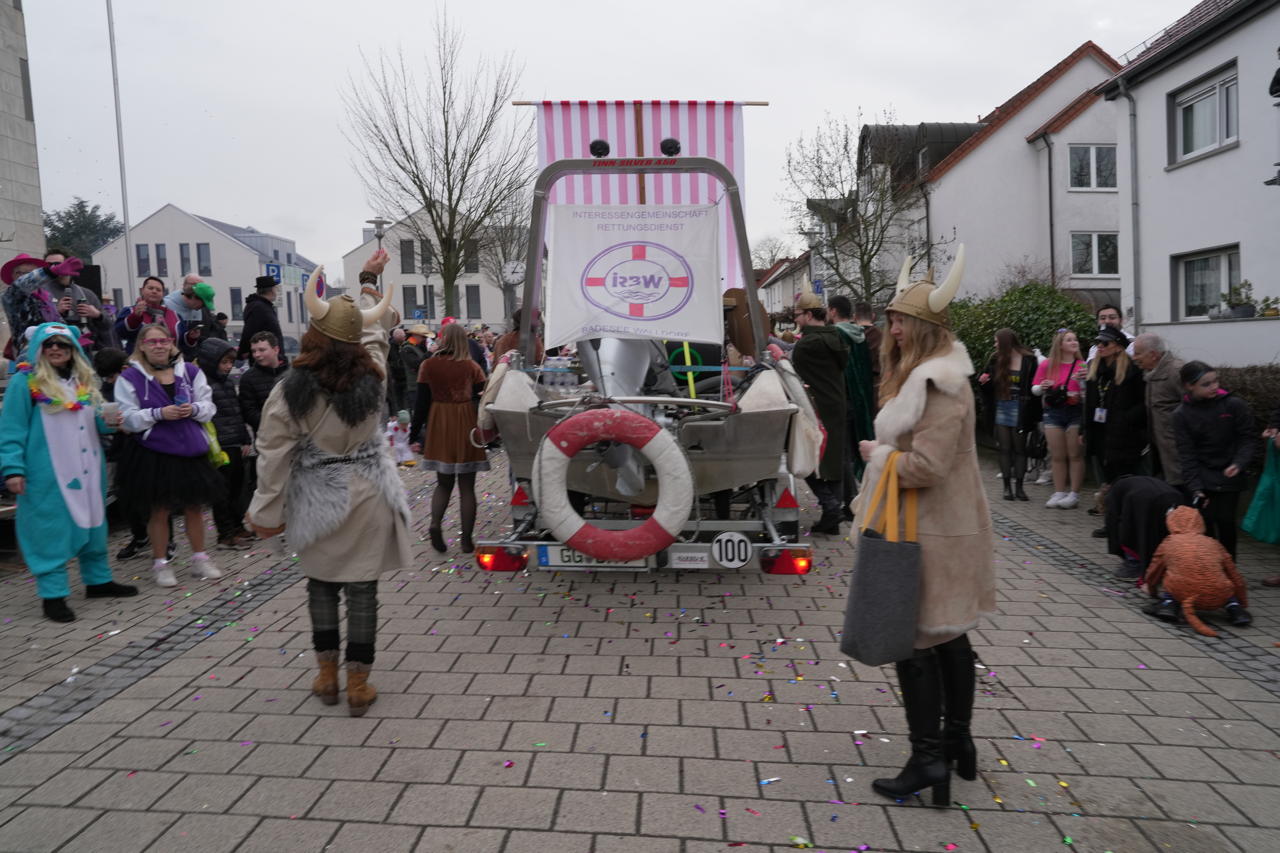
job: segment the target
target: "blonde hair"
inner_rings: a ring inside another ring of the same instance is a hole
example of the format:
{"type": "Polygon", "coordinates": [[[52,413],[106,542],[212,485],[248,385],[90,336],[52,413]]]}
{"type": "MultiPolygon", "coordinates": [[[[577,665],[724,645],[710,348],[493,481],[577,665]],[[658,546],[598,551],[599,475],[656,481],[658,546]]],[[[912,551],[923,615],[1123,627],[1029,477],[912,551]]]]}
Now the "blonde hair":
{"type": "Polygon", "coordinates": [[[880,388],[880,401],[882,405],[897,395],[913,370],[925,361],[943,354],[952,348],[956,339],[952,332],[946,327],[905,314],[890,311],[886,313],[901,318],[904,340],[901,346],[891,334],[884,334],[881,349],[882,378],[880,388]]]}
{"type": "MultiPolygon", "coordinates": [[[[1131,360],[1124,348],[1120,348],[1115,358],[1114,378],[1117,383],[1123,383],[1125,379],[1131,360]]],[[[1100,355],[1091,361],[1087,377],[1089,381],[1096,380],[1099,363],[1104,359],[1100,355]]]]}
{"type": "MultiPolygon", "coordinates": [[[[1078,337],[1073,330],[1065,330],[1057,333],[1051,345],[1050,354],[1045,376],[1056,386],[1061,367],[1065,362],[1062,356],[1063,345],[1067,335],[1075,336],[1078,343],[1078,337]]],[[[1079,348],[1077,354],[1074,360],[1079,360],[1079,348]]]]}
{"type": "Polygon", "coordinates": [[[437,339],[437,349],[433,357],[447,357],[457,361],[470,360],[469,339],[464,329],[458,323],[453,323],[446,326],[441,330],[437,339]]]}
{"type": "MultiPolygon", "coordinates": [[[[36,389],[51,399],[58,399],[67,392],[58,371],[49,362],[43,350],[43,342],[53,340],[71,341],[65,336],[60,334],[47,336],[42,342],[40,350],[32,366],[28,386],[36,389]]],[[[71,350],[71,376],[78,386],[82,385],[90,389],[91,404],[96,407],[103,403],[96,374],[87,359],[81,354],[81,350],[72,343],[71,350]]]]}

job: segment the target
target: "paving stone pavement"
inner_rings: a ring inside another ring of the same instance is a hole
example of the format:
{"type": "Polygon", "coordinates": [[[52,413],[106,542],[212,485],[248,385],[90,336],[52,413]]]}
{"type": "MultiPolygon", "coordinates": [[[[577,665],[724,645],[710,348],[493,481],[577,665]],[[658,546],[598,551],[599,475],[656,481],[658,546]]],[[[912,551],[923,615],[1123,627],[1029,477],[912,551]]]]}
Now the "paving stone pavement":
{"type": "MultiPolygon", "coordinates": [[[[161,590],[117,602],[72,598],[81,620],[61,626],[40,619],[32,585],[17,565],[0,569],[0,851],[412,851],[484,853],[692,853],[790,851],[802,838],[824,851],[1266,851],[1280,849],[1279,594],[1250,585],[1256,626],[1210,640],[1142,615],[1143,596],[1109,578],[1115,561],[1089,532],[1095,521],[1081,511],[1046,510],[1038,487],[1031,503],[994,501],[1000,613],[971,635],[981,661],[975,724],[980,756],[978,781],[953,783],[954,809],[886,802],[869,792],[869,779],[896,772],[909,746],[890,668],[863,667],[840,656],[838,640],[851,546],[843,539],[816,536],[816,570],[806,577],[718,573],[497,575],[480,572],[455,551],[441,558],[420,541],[415,568],[386,576],[381,586],[381,634],[373,680],[381,695],[367,716],[357,720],[308,696],[313,663],[300,571],[275,543],[247,553],[218,552],[228,578],[161,590]]],[[[495,532],[505,521],[506,473],[500,455],[482,480],[481,524],[495,532]]],[[[1243,547],[1241,566],[1251,581],[1280,571],[1279,550],[1250,543],[1243,547]]],[[[422,472],[405,472],[420,521],[429,489],[422,472]]]]}

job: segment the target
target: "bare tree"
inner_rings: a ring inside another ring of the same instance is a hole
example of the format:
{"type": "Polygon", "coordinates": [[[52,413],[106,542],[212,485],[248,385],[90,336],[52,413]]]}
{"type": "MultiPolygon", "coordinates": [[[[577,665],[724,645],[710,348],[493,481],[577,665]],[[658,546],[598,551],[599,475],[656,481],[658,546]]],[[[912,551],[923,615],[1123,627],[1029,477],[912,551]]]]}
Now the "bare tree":
{"type": "Polygon", "coordinates": [[[751,258],[753,265],[756,269],[768,269],[775,265],[779,260],[792,257],[793,244],[785,238],[777,235],[767,235],[754,243],[751,248],[751,258]]]}
{"type": "Polygon", "coordinates": [[[1059,277],[1050,263],[1043,259],[1024,255],[1019,261],[1006,263],[997,276],[992,288],[993,293],[1002,294],[1030,283],[1050,284],[1056,287],[1060,284],[1059,277]]]}
{"type": "Polygon", "coordinates": [[[355,165],[374,208],[401,222],[418,240],[435,246],[436,268],[443,280],[442,294],[445,314],[458,314],[457,278],[465,270],[469,252],[478,251],[484,233],[508,203],[525,189],[532,179],[531,120],[518,120],[508,104],[521,76],[510,55],[495,62],[482,60],[463,68],[463,38],[442,12],[434,27],[434,44],[419,72],[412,69],[402,50],[365,60],[364,80],[351,80],[343,96],[349,123],[346,135],[355,152],[355,165]]]}
{"type": "Polygon", "coordinates": [[[495,215],[481,237],[480,258],[481,270],[502,290],[504,317],[510,318],[517,307],[517,295],[521,288],[520,284],[508,284],[503,278],[503,267],[510,261],[525,263],[528,249],[531,200],[526,193],[522,192],[511,197],[495,215]]]}
{"type": "Polygon", "coordinates": [[[894,125],[891,112],[880,117],[881,124],[869,126],[873,133],[860,132],[862,117],[860,110],[853,125],[845,118],[828,115],[810,137],[802,136],[787,148],[785,173],[791,190],[787,198],[797,230],[804,235],[814,256],[815,277],[821,277],[828,292],[845,293],[856,301],[883,302],[882,296],[895,286],[897,269],[886,269],[886,254],[900,257],[910,252],[918,262],[927,265],[941,241],[930,243],[915,225],[926,188],[917,172],[915,126],[894,125]]]}

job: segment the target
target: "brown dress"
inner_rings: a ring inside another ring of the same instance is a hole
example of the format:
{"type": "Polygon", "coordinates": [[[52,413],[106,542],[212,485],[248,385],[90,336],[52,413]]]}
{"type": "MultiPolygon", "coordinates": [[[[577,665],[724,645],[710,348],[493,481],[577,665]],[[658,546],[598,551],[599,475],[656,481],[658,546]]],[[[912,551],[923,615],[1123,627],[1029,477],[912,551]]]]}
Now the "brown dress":
{"type": "Polygon", "coordinates": [[[420,365],[417,382],[428,385],[430,392],[430,407],[423,450],[424,468],[446,474],[470,473],[489,470],[486,451],[473,445],[469,439],[477,421],[477,413],[473,399],[476,386],[485,383],[484,374],[472,359],[458,360],[434,355],[420,365]]]}

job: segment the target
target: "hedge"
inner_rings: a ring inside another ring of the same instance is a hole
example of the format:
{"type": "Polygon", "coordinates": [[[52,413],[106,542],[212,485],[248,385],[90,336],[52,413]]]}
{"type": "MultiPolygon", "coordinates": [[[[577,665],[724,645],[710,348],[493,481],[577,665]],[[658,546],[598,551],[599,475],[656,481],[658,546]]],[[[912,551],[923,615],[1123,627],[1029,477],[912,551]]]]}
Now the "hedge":
{"type": "Polygon", "coordinates": [[[1000,295],[981,299],[963,299],[954,301],[950,309],[953,329],[970,354],[979,373],[994,353],[994,335],[1000,328],[1012,328],[1028,348],[1039,349],[1047,358],[1054,337],[1060,328],[1072,329],[1079,336],[1082,349],[1086,354],[1096,330],[1096,319],[1090,311],[1066,292],[1050,284],[1031,282],[1009,289],[1000,295]]]}

